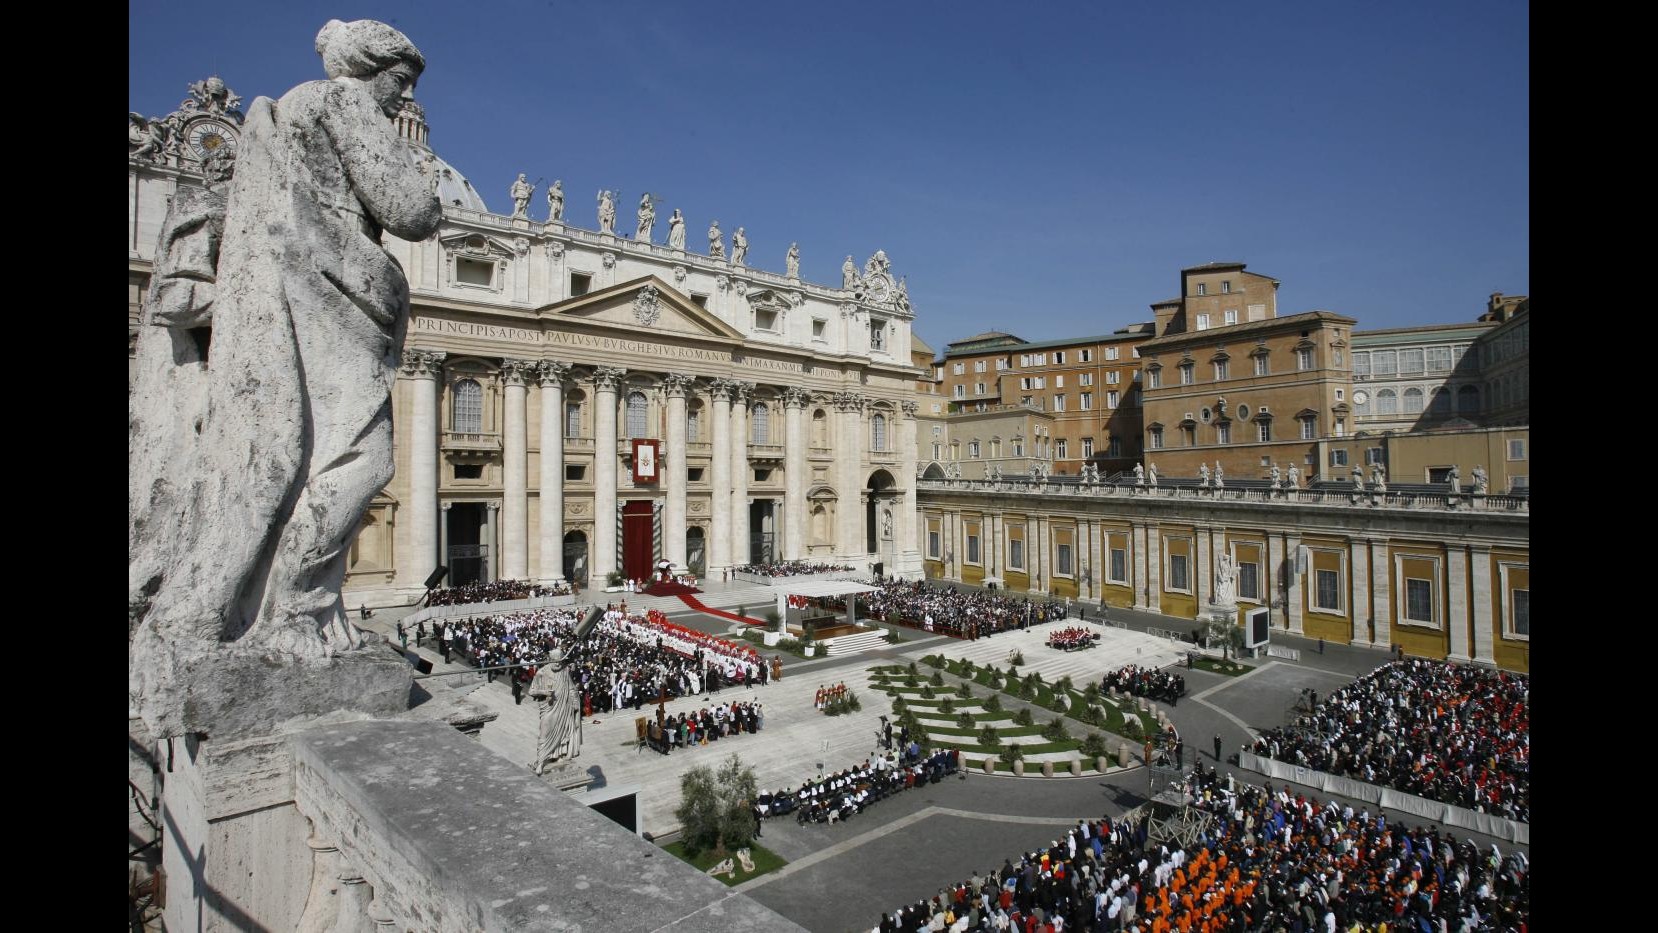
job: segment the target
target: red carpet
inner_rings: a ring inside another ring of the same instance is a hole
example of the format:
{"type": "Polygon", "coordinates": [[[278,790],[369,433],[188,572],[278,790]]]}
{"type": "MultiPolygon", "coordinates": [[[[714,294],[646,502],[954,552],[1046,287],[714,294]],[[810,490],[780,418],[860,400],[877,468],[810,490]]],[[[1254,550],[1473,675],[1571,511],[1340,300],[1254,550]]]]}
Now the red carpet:
{"type": "Polygon", "coordinates": [[[699,589],[671,581],[662,581],[651,584],[644,591],[644,595],[655,596],[676,596],[701,592],[699,589]]]}
{"type": "Polygon", "coordinates": [[[719,609],[706,606],[689,593],[678,593],[679,598],[690,608],[708,614],[755,626],[764,626],[768,624],[761,620],[739,615],[719,609]]]}

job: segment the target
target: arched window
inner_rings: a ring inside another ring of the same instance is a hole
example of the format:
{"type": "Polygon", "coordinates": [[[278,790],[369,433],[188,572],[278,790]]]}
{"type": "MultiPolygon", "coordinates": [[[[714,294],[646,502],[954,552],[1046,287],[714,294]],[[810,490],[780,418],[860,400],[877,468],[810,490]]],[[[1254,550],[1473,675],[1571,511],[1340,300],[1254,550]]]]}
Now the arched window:
{"type": "Polygon", "coordinates": [[[751,406],[752,443],[758,445],[765,445],[770,443],[769,436],[769,407],[763,403],[758,403],[751,406]]]}
{"type": "Polygon", "coordinates": [[[643,392],[633,391],[627,397],[627,437],[632,438],[642,438],[647,437],[647,416],[648,406],[646,397],[643,392]]]}
{"type": "Polygon", "coordinates": [[[886,420],[883,415],[878,413],[873,415],[871,419],[872,441],[872,451],[886,451],[886,420]]]}
{"type": "Polygon", "coordinates": [[[1457,409],[1459,414],[1474,414],[1478,412],[1480,407],[1480,391],[1478,387],[1473,385],[1464,385],[1458,390],[1457,401],[1457,409]]]}
{"type": "Polygon", "coordinates": [[[699,442],[701,431],[701,406],[689,409],[687,416],[687,429],[686,433],[688,442],[699,442]]]}
{"type": "Polygon", "coordinates": [[[1405,413],[1420,413],[1424,407],[1424,396],[1421,389],[1413,387],[1405,390],[1403,398],[1405,403],[1403,409],[1405,413]]]}
{"type": "Polygon", "coordinates": [[[828,423],[824,409],[817,409],[813,411],[812,422],[812,446],[816,447],[825,448],[829,446],[828,437],[828,423]]]}
{"type": "Polygon", "coordinates": [[[1450,393],[1443,387],[1438,387],[1433,390],[1430,403],[1430,409],[1432,413],[1441,415],[1450,413],[1452,399],[1450,393]]]}
{"type": "Polygon", "coordinates": [[[1398,404],[1396,393],[1390,389],[1383,389],[1378,392],[1376,398],[1378,415],[1390,415],[1397,414],[1398,404]]]}
{"type": "Polygon", "coordinates": [[[581,436],[581,403],[577,401],[570,401],[565,404],[565,436],[569,438],[577,438],[581,436]]]}
{"type": "Polygon", "coordinates": [[[455,384],[453,402],[453,430],[458,433],[482,433],[482,388],[476,380],[464,379],[455,384]]]}

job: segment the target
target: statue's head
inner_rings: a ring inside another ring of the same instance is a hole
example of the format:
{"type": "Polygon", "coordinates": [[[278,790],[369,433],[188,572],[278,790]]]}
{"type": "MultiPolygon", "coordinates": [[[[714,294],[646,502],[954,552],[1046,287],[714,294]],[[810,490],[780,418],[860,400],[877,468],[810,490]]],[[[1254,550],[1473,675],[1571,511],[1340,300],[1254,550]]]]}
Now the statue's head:
{"type": "Polygon", "coordinates": [[[331,19],[317,35],[315,44],[329,78],[356,78],[371,84],[371,94],[387,117],[395,117],[406,100],[412,100],[412,91],[425,66],[424,57],[406,36],[391,26],[372,20],[345,22],[331,19]]]}

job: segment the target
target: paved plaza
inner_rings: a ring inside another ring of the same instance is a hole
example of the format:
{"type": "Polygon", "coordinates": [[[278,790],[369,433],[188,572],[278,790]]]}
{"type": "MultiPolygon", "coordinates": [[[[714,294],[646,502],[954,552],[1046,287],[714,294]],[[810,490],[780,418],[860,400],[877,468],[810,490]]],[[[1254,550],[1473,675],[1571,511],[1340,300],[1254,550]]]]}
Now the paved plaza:
{"type": "MultiPolygon", "coordinates": [[[[1159,668],[1184,661],[1183,645],[1145,633],[1145,629],[1190,630],[1194,622],[1112,608],[1109,616],[1129,629],[1073,619],[971,642],[902,629],[903,641],[882,650],[841,657],[803,659],[782,653],[784,678],[767,686],[726,690],[717,696],[680,698],[666,704],[670,715],[718,702],[749,701],[764,704],[764,729],[664,756],[636,744],[634,717],[654,715],[654,706],[587,718],[574,776],[588,778],[589,786],[638,785],[643,830],[658,838],[675,832],[680,774],[693,765],[716,765],[734,752],[754,770],[761,789],[793,788],[809,778],[861,762],[875,752],[879,715],[891,712],[888,698],[868,687],[867,669],[879,663],[907,663],[933,653],[1005,668],[1015,648],[1025,656],[1021,671],[1040,671],[1046,683],[1068,674],[1079,688],[1128,663],[1159,668]],[[860,695],[863,711],[831,718],[814,709],[816,687],[843,681],[860,695]],[[1102,633],[1100,648],[1066,653],[1045,646],[1050,630],[1087,623],[1102,633]]],[[[791,817],[765,822],[762,843],[790,862],[781,871],[744,883],[739,889],[810,930],[836,933],[874,928],[882,912],[937,893],[939,889],[1052,841],[1079,819],[1120,814],[1144,802],[1147,780],[1136,751],[1131,767],[1099,775],[1017,778],[974,771],[893,796],[843,823],[798,825],[791,817]]],[[[1229,677],[1180,667],[1189,691],[1179,705],[1163,707],[1186,741],[1186,764],[1213,766],[1212,739],[1218,735],[1230,756],[1260,730],[1282,725],[1305,687],[1324,696],[1389,659],[1384,651],[1315,642],[1274,634],[1275,641],[1300,650],[1299,660],[1259,660],[1245,676],[1229,677]]],[[[477,675],[462,675],[454,685],[474,702],[499,715],[480,734],[484,746],[515,762],[527,763],[535,743],[538,709],[528,697],[516,706],[504,677],[485,685],[477,675]]],[[[629,607],[661,608],[677,623],[728,636],[734,623],[689,610],[678,599],[628,599],[629,607]]],[[[709,607],[762,609],[765,587],[713,583],[700,598],[709,607]]],[[[419,649],[439,673],[463,670],[426,645],[419,649]]],[[[401,612],[385,612],[368,621],[367,627],[389,632],[401,612]]],[[[1262,776],[1238,770],[1239,779],[1260,782],[1262,776]]],[[[1504,852],[1516,846],[1497,839],[1504,852]]]]}

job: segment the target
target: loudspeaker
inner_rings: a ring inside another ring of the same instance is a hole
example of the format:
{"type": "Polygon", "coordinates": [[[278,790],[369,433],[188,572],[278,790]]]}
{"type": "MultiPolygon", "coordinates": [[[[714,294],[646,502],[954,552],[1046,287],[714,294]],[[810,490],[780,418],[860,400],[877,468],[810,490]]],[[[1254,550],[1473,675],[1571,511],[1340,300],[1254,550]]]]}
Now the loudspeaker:
{"type": "Polygon", "coordinates": [[[444,580],[449,572],[449,567],[442,565],[438,565],[426,579],[423,585],[426,589],[430,589],[436,586],[444,580]]]}
{"type": "Polygon", "coordinates": [[[415,660],[415,665],[419,674],[431,674],[433,670],[433,665],[432,661],[423,657],[417,657],[415,660]]]}

